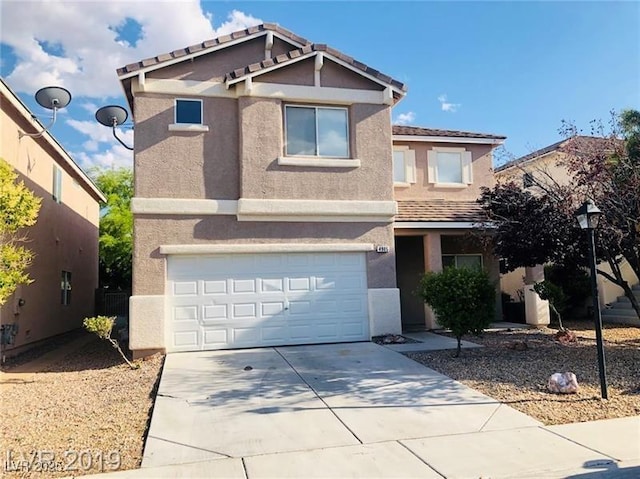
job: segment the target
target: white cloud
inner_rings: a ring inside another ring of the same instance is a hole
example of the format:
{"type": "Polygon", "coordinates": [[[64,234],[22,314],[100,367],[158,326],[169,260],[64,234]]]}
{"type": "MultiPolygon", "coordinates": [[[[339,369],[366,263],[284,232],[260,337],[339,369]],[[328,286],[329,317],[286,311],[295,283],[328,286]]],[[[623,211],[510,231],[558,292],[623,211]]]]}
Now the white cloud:
{"type": "Polygon", "coordinates": [[[83,151],[72,155],[86,171],[94,167],[105,169],[117,168],[122,167],[132,168],[133,164],[133,152],[124,148],[121,144],[117,144],[105,151],[89,154],[83,151]]]}
{"type": "Polygon", "coordinates": [[[461,104],[457,103],[452,103],[447,101],[447,95],[445,94],[440,94],[442,95],[438,96],[438,100],[441,104],[441,110],[447,112],[455,113],[461,106],[461,104]]]}
{"type": "Polygon", "coordinates": [[[408,125],[415,121],[416,116],[414,112],[410,111],[410,112],[398,114],[393,123],[396,125],[408,125]]]}
{"type": "Polygon", "coordinates": [[[211,15],[204,13],[198,0],[187,0],[166,2],[146,1],[123,1],[93,2],[76,0],[61,2],[39,1],[15,1],[3,2],[0,23],[3,43],[12,47],[17,59],[16,67],[6,78],[14,90],[31,94],[44,85],[56,84],[68,88],[74,96],[82,96],[99,99],[122,95],[114,70],[129,63],[193,44],[262,22],[252,16],[236,10],[232,11],[218,29],[214,29],[211,15]],[[140,37],[133,48],[129,43],[115,40],[119,35],[115,29],[124,25],[128,18],[140,25],[140,37]],[[56,45],[55,54],[45,51],[45,45],[56,45]]]}
{"type": "MultiPolygon", "coordinates": [[[[83,121],[72,119],[65,121],[71,127],[90,138],[82,144],[84,149],[90,152],[96,152],[102,147],[112,145],[117,141],[113,137],[112,129],[104,126],[94,121],[83,121]]],[[[117,128],[117,136],[127,145],[133,146],[134,135],[132,129],[127,129],[117,128]]],[[[90,156],[103,162],[101,154],[95,154],[90,156]]],[[[129,152],[129,163],[132,159],[131,152],[120,145],[116,145],[129,152]]],[[[118,158],[123,157],[123,153],[118,152],[118,158]]],[[[85,155],[82,157],[85,161],[89,156],[85,155]]]]}

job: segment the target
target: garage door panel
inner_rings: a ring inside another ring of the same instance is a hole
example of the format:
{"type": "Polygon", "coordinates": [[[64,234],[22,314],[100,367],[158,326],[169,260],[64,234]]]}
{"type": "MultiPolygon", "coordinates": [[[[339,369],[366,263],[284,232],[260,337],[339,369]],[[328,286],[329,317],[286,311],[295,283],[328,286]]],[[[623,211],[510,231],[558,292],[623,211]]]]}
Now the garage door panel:
{"type": "Polygon", "coordinates": [[[169,257],[167,293],[170,306],[167,321],[168,350],[179,351],[206,349],[222,349],[263,346],[364,340],[368,339],[367,291],[365,257],[362,253],[296,253],[292,254],[258,254],[169,257]]]}
{"type": "Polygon", "coordinates": [[[211,280],[207,281],[202,281],[202,294],[207,295],[222,295],[227,294],[228,289],[227,286],[227,280],[211,280]]]}

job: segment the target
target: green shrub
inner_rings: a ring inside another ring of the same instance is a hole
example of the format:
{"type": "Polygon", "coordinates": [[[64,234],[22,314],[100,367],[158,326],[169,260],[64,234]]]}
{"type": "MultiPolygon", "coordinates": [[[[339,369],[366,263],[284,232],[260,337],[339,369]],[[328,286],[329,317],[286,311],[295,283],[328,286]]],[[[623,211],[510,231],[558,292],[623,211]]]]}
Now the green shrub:
{"type": "Polygon", "coordinates": [[[583,269],[577,266],[568,266],[556,264],[550,265],[544,267],[545,280],[555,285],[560,288],[565,296],[565,301],[566,309],[569,310],[581,307],[585,301],[592,294],[589,274],[583,269]]]}
{"type": "Polygon", "coordinates": [[[95,317],[85,318],[83,321],[83,325],[86,330],[97,335],[102,339],[109,341],[114,348],[117,349],[121,356],[132,369],[137,369],[138,366],[129,361],[120,347],[117,340],[111,338],[112,329],[115,323],[116,317],[97,316],[95,317]]]}
{"type": "Polygon", "coordinates": [[[421,280],[419,294],[433,310],[437,317],[438,322],[444,327],[451,330],[458,342],[457,346],[456,357],[460,355],[462,336],[469,333],[479,335],[494,319],[496,295],[495,285],[491,282],[486,272],[477,269],[457,268],[447,268],[441,272],[427,272],[421,280]]]}

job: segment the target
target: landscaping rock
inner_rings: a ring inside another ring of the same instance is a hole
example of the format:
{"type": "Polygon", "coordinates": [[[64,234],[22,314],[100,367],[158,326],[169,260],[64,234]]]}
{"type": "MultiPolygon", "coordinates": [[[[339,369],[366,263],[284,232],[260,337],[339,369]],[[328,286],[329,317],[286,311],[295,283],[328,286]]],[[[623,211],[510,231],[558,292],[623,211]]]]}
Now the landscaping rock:
{"type": "Polygon", "coordinates": [[[554,337],[557,340],[562,344],[566,344],[576,342],[577,338],[576,334],[572,331],[571,331],[567,329],[566,330],[562,330],[557,332],[554,337]]]}
{"type": "Polygon", "coordinates": [[[550,392],[564,394],[574,394],[578,392],[578,384],[576,375],[572,372],[566,372],[564,373],[555,373],[550,376],[547,387],[550,392]]]}

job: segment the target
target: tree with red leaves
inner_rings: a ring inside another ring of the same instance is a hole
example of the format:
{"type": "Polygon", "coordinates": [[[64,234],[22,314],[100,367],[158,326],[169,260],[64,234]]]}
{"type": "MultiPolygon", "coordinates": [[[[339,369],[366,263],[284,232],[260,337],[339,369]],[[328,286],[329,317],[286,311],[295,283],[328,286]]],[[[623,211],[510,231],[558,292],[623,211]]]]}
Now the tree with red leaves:
{"type": "Polygon", "coordinates": [[[526,191],[514,183],[498,185],[491,189],[485,187],[479,201],[491,220],[494,233],[490,236],[495,254],[505,260],[508,270],[552,262],[568,266],[587,266],[587,237],[578,226],[574,215],[577,208],[587,199],[592,199],[603,214],[596,232],[597,262],[609,264],[611,272],[599,268],[598,273],[623,289],[633,308],[640,319],[640,303],[622,274],[621,265],[625,260],[640,279],[640,111],[626,110],[618,116],[613,115],[608,134],[600,123],[592,125],[592,136],[581,136],[573,125],[565,123],[561,131],[569,138],[558,148],[563,154],[563,163],[570,175],[569,183],[562,184],[550,176],[541,175],[535,181],[535,188],[526,191]]]}

